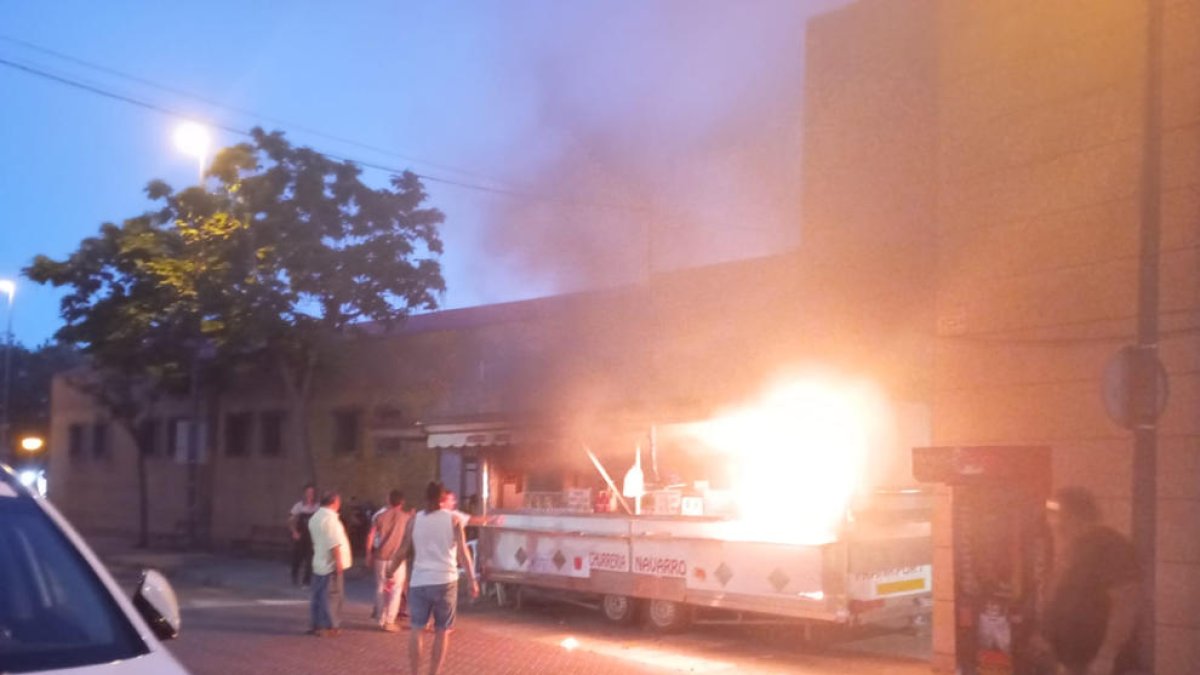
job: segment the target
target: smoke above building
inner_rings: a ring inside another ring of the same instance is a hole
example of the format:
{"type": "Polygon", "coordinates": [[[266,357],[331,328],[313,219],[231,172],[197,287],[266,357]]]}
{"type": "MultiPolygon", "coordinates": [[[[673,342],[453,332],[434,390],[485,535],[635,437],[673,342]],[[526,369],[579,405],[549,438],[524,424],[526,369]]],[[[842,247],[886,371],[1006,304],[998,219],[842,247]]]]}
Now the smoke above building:
{"type": "Polygon", "coordinates": [[[578,5],[551,7],[531,24],[516,27],[520,50],[512,53],[508,66],[521,72],[522,94],[533,97],[517,164],[528,167],[516,189],[546,198],[497,199],[485,210],[482,249],[520,281],[555,293],[643,281],[647,273],[779,252],[797,246],[800,234],[801,154],[805,21],[840,2],[667,2],[591,6],[591,11],[579,11],[578,5]]]}

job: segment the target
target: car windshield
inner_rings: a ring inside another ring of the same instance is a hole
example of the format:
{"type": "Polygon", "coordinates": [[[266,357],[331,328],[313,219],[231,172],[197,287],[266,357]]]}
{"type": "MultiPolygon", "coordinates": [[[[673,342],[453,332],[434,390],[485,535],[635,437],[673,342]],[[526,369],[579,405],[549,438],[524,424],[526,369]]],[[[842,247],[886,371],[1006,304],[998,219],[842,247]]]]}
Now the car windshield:
{"type": "Polygon", "coordinates": [[[124,660],[147,653],[148,648],[91,567],[67,537],[33,499],[0,495],[0,672],[9,673],[59,669],[124,660]]]}

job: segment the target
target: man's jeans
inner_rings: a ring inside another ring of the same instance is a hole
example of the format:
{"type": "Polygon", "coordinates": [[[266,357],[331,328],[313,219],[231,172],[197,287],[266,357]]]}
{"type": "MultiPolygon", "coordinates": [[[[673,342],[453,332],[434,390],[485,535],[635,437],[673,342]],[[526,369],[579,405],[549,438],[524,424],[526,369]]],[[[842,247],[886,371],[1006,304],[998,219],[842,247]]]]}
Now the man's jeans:
{"type": "Polygon", "coordinates": [[[294,585],[307,585],[311,583],[312,571],[313,543],[306,531],[300,538],[293,541],[291,567],[292,580],[294,585]]]}
{"type": "Polygon", "coordinates": [[[336,572],[326,575],[313,575],[311,613],[312,629],[325,629],[336,628],[340,626],[342,607],[344,595],[344,580],[342,574],[336,572]]]}
{"type": "Polygon", "coordinates": [[[375,610],[380,626],[395,622],[400,606],[406,580],[406,563],[400,563],[390,579],[385,575],[389,560],[374,560],[374,573],[376,588],[375,610]]]}

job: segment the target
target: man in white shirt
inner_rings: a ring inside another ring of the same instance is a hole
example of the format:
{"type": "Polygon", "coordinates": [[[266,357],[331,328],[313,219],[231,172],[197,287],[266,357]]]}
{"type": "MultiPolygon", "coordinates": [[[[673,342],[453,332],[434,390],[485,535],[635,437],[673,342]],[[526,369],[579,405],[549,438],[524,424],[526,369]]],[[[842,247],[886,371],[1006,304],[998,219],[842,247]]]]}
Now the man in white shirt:
{"type": "Polygon", "coordinates": [[[478,597],[479,589],[470,552],[467,548],[462,524],[448,509],[451,497],[442,484],[434,482],[427,487],[425,508],[410,519],[393,565],[411,558],[409,582],[409,609],[412,631],[410,636],[409,653],[411,672],[415,675],[419,673],[422,631],[432,617],[436,629],[429,675],[437,675],[444,661],[448,644],[448,632],[453,626],[457,602],[459,565],[466,569],[470,583],[471,598],[478,597]]]}
{"type": "Polygon", "coordinates": [[[339,632],[344,591],[343,571],[352,565],[350,544],[338,513],[341,503],[340,496],[335,491],[324,494],[320,502],[321,506],[311,518],[308,525],[313,543],[313,575],[311,610],[312,627],[309,633],[319,636],[336,636],[339,632]]]}
{"type": "Polygon", "coordinates": [[[309,520],[319,507],[316,488],[310,483],[302,487],[302,498],[294,504],[289,513],[288,525],[293,543],[291,572],[294,586],[310,586],[312,573],[311,564],[313,555],[312,542],[308,527],[309,520]]]}

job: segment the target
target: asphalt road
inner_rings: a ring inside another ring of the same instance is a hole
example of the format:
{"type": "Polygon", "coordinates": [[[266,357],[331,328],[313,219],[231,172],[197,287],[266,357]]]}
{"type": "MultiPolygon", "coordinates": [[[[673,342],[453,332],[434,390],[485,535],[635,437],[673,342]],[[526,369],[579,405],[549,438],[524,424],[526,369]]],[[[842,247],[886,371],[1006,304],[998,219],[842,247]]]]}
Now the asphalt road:
{"type": "MultiPolygon", "coordinates": [[[[474,675],[509,673],[845,673],[909,675],[929,673],[928,665],[918,660],[875,656],[862,652],[905,644],[911,637],[888,635],[816,649],[802,644],[794,631],[780,627],[744,626],[696,626],[676,635],[656,635],[639,628],[610,626],[596,613],[578,607],[537,600],[527,602],[522,610],[502,609],[484,602],[463,609],[451,640],[451,648],[445,672],[474,675]]],[[[288,593],[262,593],[198,584],[177,584],[184,617],[183,635],[169,646],[190,671],[199,674],[405,673],[408,632],[391,634],[378,631],[369,618],[369,588],[365,579],[351,580],[343,633],[336,638],[317,638],[303,634],[307,628],[307,603],[301,590],[288,593]]]]}

